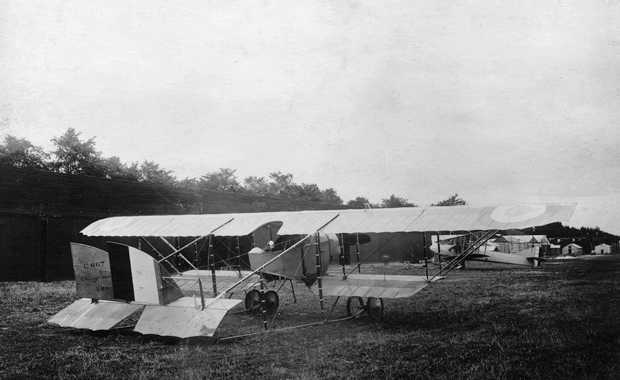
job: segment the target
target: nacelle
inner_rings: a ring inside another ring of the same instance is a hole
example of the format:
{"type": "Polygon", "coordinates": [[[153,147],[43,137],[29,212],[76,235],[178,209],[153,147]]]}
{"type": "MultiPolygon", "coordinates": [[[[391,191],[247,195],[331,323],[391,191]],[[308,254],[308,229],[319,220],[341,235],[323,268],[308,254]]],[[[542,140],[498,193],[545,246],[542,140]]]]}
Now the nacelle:
{"type": "MultiPolygon", "coordinates": [[[[320,254],[320,271],[317,260],[317,240],[315,235],[308,239],[306,242],[295,248],[264,268],[261,272],[267,274],[280,277],[284,277],[289,279],[302,280],[308,283],[312,283],[318,274],[324,275],[331,260],[336,260],[340,255],[340,247],[337,235],[333,234],[320,234],[320,242],[318,251],[320,254]]],[[[291,246],[302,237],[298,237],[295,239],[289,239],[283,247],[281,243],[275,244],[274,249],[270,249],[269,245],[264,249],[257,246],[248,252],[251,269],[254,270],[284,251],[286,246],[291,246]]]]}

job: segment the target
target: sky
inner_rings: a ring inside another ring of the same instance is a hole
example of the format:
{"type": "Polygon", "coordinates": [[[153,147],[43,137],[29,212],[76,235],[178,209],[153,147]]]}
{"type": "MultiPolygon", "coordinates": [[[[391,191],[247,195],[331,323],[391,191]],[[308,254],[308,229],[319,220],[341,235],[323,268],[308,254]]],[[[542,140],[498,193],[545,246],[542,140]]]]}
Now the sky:
{"type": "Polygon", "coordinates": [[[179,177],[196,177],[223,167],[235,168],[240,178],[278,171],[293,173],[296,181],[335,188],[345,201],[361,195],[377,202],[393,193],[424,206],[457,192],[474,206],[526,199],[565,199],[595,195],[610,196],[620,193],[620,1],[303,1],[159,1],[6,1],[0,2],[0,136],[11,133],[50,150],[50,140],[72,126],[86,138],[95,136],[98,149],[106,156],[118,155],[125,162],[153,160],[179,177]]]}

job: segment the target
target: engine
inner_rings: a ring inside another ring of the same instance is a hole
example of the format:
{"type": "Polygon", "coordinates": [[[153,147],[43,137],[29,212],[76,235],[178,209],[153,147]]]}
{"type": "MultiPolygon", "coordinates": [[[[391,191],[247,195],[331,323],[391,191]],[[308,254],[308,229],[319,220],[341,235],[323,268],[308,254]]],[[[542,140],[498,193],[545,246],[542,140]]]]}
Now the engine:
{"type": "MultiPolygon", "coordinates": [[[[278,277],[282,277],[304,281],[308,284],[312,283],[316,278],[318,270],[317,263],[317,237],[314,235],[278,259],[264,268],[261,272],[278,277]]],[[[284,236],[280,236],[275,240],[268,241],[263,247],[257,246],[250,250],[248,254],[251,267],[254,270],[272,259],[303,238],[303,236],[295,235],[296,236],[288,235],[284,236]]],[[[319,234],[320,260],[320,274],[324,275],[330,262],[337,261],[340,255],[340,249],[338,237],[334,234],[319,234]]]]}

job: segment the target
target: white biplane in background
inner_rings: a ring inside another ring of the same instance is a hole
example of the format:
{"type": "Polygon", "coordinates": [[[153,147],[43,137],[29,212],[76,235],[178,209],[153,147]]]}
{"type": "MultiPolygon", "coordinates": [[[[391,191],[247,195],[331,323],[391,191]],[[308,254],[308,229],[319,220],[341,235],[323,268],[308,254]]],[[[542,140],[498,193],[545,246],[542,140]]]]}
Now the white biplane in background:
{"type": "MultiPolygon", "coordinates": [[[[347,297],[347,317],[352,318],[364,312],[374,319],[381,319],[383,314],[383,299],[403,298],[412,296],[475,253],[499,230],[524,228],[568,221],[574,210],[574,205],[547,204],[486,207],[443,207],[242,213],[222,214],[111,217],[95,221],[80,232],[85,236],[94,237],[138,238],[152,249],[153,256],[136,247],[118,243],[108,243],[107,251],[83,244],[71,243],[78,300],[51,317],[49,322],[60,326],[96,330],[110,329],[133,314],[141,312],[134,329],[138,333],[180,337],[213,336],[228,311],[243,302],[248,311],[257,309],[262,312],[265,330],[269,327],[265,315],[270,313],[275,316],[280,308],[278,291],[289,282],[294,297],[294,282],[303,282],[317,295],[320,309],[325,310],[326,297],[335,297],[332,309],[341,297],[347,297]],[[477,231],[475,240],[433,275],[382,275],[361,273],[360,245],[364,242],[361,234],[404,232],[439,232],[477,231]],[[236,254],[247,253],[251,271],[216,270],[213,245],[216,237],[236,238],[236,254]],[[210,263],[208,271],[199,269],[185,254],[199,242],[206,244],[210,263]],[[339,257],[343,272],[336,275],[327,275],[328,262],[339,257]],[[355,250],[356,265],[345,267],[344,251],[352,246],[355,250]],[[239,237],[250,238],[252,248],[242,253],[239,237]],[[170,250],[164,253],[154,247],[155,238],[170,250]],[[175,238],[187,239],[187,243],[177,248],[173,243],[175,238]],[[185,262],[186,271],[177,270],[179,259],[185,262]],[[280,284],[266,287],[267,282],[280,284]]],[[[321,323],[327,322],[330,314],[324,313],[321,323]]]]}

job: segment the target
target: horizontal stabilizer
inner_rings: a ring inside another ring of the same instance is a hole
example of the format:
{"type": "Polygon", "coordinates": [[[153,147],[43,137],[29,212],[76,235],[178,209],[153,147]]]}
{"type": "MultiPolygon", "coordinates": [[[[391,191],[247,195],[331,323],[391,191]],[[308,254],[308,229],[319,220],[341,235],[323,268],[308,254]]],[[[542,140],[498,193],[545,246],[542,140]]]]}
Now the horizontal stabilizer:
{"type": "MultiPolygon", "coordinates": [[[[323,295],[328,296],[350,296],[388,298],[404,298],[412,296],[427,286],[428,282],[425,276],[403,275],[358,274],[353,274],[348,276],[346,280],[326,277],[322,279],[323,295]]],[[[439,277],[434,280],[441,279],[439,277]]]]}
{"type": "Polygon", "coordinates": [[[106,301],[101,301],[94,303],[88,298],[83,298],[74,302],[70,305],[59,312],[48,320],[49,323],[58,325],[62,327],[69,327],[94,330],[106,330],[111,328],[135,312],[141,309],[141,305],[122,303],[124,302],[106,301]]]}
{"type": "Polygon", "coordinates": [[[220,323],[228,311],[241,302],[240,300],[228,299],[205,299],[205,309],[201,311],[201,301],[190,297],[184,297],[168,305],[162,306],[146,306],[134,329],[137,332],[144,334],[151,334],[163,336],[172,336],[181,338],[185,338],[197,336],[213,336],[220,323]]]}

